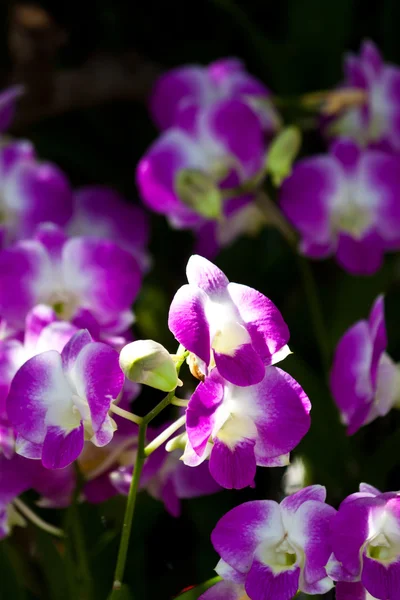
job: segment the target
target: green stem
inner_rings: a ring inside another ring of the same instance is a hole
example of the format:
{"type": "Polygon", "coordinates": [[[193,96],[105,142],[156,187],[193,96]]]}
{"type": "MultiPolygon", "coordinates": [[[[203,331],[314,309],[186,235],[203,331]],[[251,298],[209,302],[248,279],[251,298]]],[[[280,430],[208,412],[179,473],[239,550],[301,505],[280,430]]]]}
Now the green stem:
{"type": "MultiPolygon", "coordinates": [[[[146,433],[148,424],[163,410],[170,404],[175,396],[175,389],[167,394],[165,398],[144,417],[139,425],[137,453],[125,513],[119,549],[112,591],[109,600],[116,600],[121,594],[129,544],[136,504],[137,496],[139,489],[141,475],[146,458],[145,448],[146,444],[146,433]]],[[[176,370],[178,375],[182,365],[190,352],[185,351],[176,358],[176,370]]]]}

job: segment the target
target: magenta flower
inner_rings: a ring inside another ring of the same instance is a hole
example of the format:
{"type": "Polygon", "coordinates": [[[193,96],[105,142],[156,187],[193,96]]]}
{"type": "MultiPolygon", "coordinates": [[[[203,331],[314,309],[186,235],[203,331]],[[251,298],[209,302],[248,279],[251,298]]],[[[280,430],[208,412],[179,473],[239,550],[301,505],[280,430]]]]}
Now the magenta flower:
{"type": "Polygon", "coordinates": [[[0,312],[10,324],[23,329],[26,313],[34,306],[41,303],[53,307],[59,316],[66,320],[73,320],[79,317],[82,311],[89,311],[102,328],[118,333],[127,329],[133,320],[131,306],[140,286],[141,280],[141,273],[136,261],[130,254],[112,242],[90,238],[66,238],[65,234],[56,227],[46,224],[39,228],[33,239],[21,241],[13,246],[0,252],[0,312]]]}
{"type": "Polygon", "coordinates": [[[16,101],[24,92],[24,87],[20,85],[16,85],[5,89],[0,94],[0,132],[4,132],[8,128],[12,121],[14,116],[16,105],[16,101]]]}
{"type": "Polygon", "coordinates": [[[89,186],[79,189],[74,196],[75,203],[73,217],[68,226],[68,230],[71,236],[82,236],[108,240],[117,244],[132,254],[143,268],[147,268],[149,264],[149,257],[147,253],[147,247],[149,240],[149,220],[142,208],[129,203],[116,191],[105,186],[89,186]]]}
{"type": "MultiPolygon", "coordinates": [[[[330,535],[330,527],[336,511],[325,503],[326,491],[322,486],[315,485],[305,488],[286,498],[279,504],[273,501],[266,500],[247,502],[228,512],[218,523],[212,534],[212,544],[222,559],[215,569],[223,578],[236,584],[244,583],[245,590],[250,600],[291,600],[299,590],[308,594],[322,594],[333,588],[333,582],[327,575],[325,567],[331,552],[330,535]]],[[[206,600],[218,600],[221,596],[207,592],[206,600]]]]}
{"type": "Polygon", "coordinates": [[[353,325],[343,336],[339,342],[335,353],[330,380],[330,385],[333,397],[341,413],[342,422],[348,427],[348,434],[352,435],[362,426],[372,421],[378,417],[386,415],[399,399],[399,377],[398,368],[385,351],[387,346],[387,338],[384,314],[384,297],[379,295],[372,308],[368,320],[362,320],[353,325]]]}
{"type": "Polygon", "coordinates": [[[15,240],[29,237],[40,223],[47,221],[61,226],[65,225],[72,214],[72,193],[68,180],[58,167],[49,163],[38,162],[32,144],[26,140],[11,143],[0,148],[0,211],[1,215],[0,232],[0,247],[8,245],[15,240]]]}
{"type": "MultiPolygon", "coordinates": [[[[210,181],[221,188],[233,188],[253,177],[262,167],[266,152],[266,147],[260,122],[252,110],[242,101],[233,99],[218,102],[203,111],[196,122],[188,123],[186,129],[172,128],[163,133],[140,161],[137,170],[137,182],[142,199],[151,210],[166,215],[171,225],[176,228],[197,228],[207,222],[207,218],[183,202],[178,194],[177,185],[179,174],[185,169],[197,170],[209,177],[210,181]]],[[[229,201],[226,201],[222,212],[228,211],[229,201]]]]}
{"type": "Polygon", "coordinates": [[[364,145],[378,145],[384,148],[396,151],[400,151],[400,68],[391,64],[385,64],[379,51],[373,42],[367,40],[363,42],[359,56],[348,54],[345,59],[345,76],[344,87],[356,88],[365,93],[365,102],[344,111],[334,120],[329,122],[326,131],[329,136],[347,135],[364,145]]]}
{"type": "Polygon", "coordinates": [[[361,484],[359,493],[353,494],[344,500],[332,522],[332,542],[333,554],[327,566],[330,576],[341,583],[337,586],[337,599],[348,600],[352,591],[354,595],[350,598],[362,600],[372,598],[380,600],[394,599],[398,597],[400,586],[400,497],[397,492],[383,493],[369,485],[361,484]]]}
{"type": "Polygon", "coordinates": [[[107,345],[94,341],[86,330],[82,330],[73,336],[60,353],[55,350],[50,350],[37,355],[24,363],[13,379],[7,401],[8,418],[18,435],[16,445],[17,452],[25,457],[40,459],[45,467],[51,469],[65,467],[74,461],[82,451],[85,438],[100,447],[109,443],[113,436],[115,424],[108,414],[111,402],[117,398],[122,389],[124,377],[119,367],[117,352],[107,345]]]}
{"type": "Polygon", "coordinates": [[[212,476],[222,487],[239,489],[253,484],[257,466],[283,466],[289,463],[289,454],[307,432],[310,426],[309,414],[311,407],[309,400],[297,382],[289,375],[280,369],[272,366],[266,368],[264,378],[260,383],[246,387],[238,387],[224,380],[216,369],[197,387],[188,404],[186,426],[188,441],[183,459],[188,466],[196,466],[209,458],[209,468],[212,476]]]}
{"type": "Polygon", "coordinates": [[[265,367],[285,358],[290,352],[287,346],[289,331],[279,311],[271,301],[256,290],[240,284],[230,283],[222,271],[205,258],[195,255],[189,259],[186,272],[189,283],[178,290],[171,304],[169,315],[169,328],[181,344],[204,362],[206,373],[215,363],[221,376],[238,386],[247,386],[261,382],[265,374],[265,367]]]}
{"type": "Polygon", "coordinates": [[[161,76],[154,87],[150,102],[150,110],[156,124],[161,130],[180,125],[196,117],[201,111],[222,100],[240,99],[247,103],[259,116],[265,130],[270,133],[274,132],[279,125],[280,121],[278,114],[270,101],[270,91],[259,81],[248,73],[240,60],[232,58],[216,60],[207,67],[197,65],[189,65],[174,69],[161,76]]]}
{"type": "Polygon", "coordinates": [[[235,583],[231,581],[224,581],[220,581],[210,588],[199,597],[199,600],[248,600],[248,597],[245,591],[244,585],[239,583],[235,583]]]}
{"type": "Polygon", "coordinates": [[[32,487],[37,473],[37,466],[33,461],[29,461],[15,454],[10,460],[0,454],[0,540],[9,535],[13,525],[25,523],[22,517],[17,514],[12,502],[22,493],[32,487]]]}
{"type": "Polygon", "coordinates": [[[380,151],[367,150],[362,152],[354,142],[343,138],[333,144],[330,154],[303,159],[295,165],[292,175],[284,181],[281,191],[281,207],[301,236],[300,251],[311,258],[324,258],[334,254],[339,264],[352,274],[369,275],[381,268],[385,251],[400,248],[400,207],[398,200],[400,193],[400,175],[397,158],[380,151]]]}

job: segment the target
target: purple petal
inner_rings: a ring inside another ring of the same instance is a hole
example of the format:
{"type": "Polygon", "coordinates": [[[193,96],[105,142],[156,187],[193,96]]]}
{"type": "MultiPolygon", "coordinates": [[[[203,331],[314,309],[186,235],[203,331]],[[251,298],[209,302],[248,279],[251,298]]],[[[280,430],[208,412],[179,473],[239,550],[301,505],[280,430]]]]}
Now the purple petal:
{"type": "Polygon", "coordinates": [[[244,586],[239,584],[233,583],[229,581],[220,581],[210,588],[199,597],[199,600],[244,600],[245,596],[244,595],[245,593],[244,586]]]}
{"type": "Polygon", "coordinates": [[[330,207],[335,197],[340,193],[344,180],[342,171],[336,160],[330,156],[319,156],[314,158],[309,158],[299,161],[295,166],[291,176],[285,179],[281,188],[280,202],[282,209],[288,218],[305,238],[316,243],[325,245],[330,242],[332,236],[330,218],[330,207]]]}
{"type": "Polygon", "coordinates": [[[223,402],[224,390],[223,385],[213,373],[211,376],[206,378],[204,382],[198,385],[189,402],[186,413],[187,417],[186,422],[186,428],[189,440],[195,452],[199,455],[203,453],[214,427],[215,421],[215,414],[218,407],[223,402]]]}
{"type": "Polygon", "coordinates": [[[266,364],[270,364],[273,359],[273,355],[280,350],[286,345],[289,339],[289,330],[280,312],[272,302],[272,301],[259,292],[247,286],[234,283],[229,283],[228,288],[228,292],[239,312],[251,337],[253,347],[266,364]]]}
{"type": "Polygon", "coordinates": [[[37,470],[37,463],[26,459],[15,454],[10,460],[0,454],[0,506],[7,504],[24,491],[31,487],[37,470]]]}
{"type": "Polygon", "coordinates": [[[78,394],[81,398],[86,398],[89,405],[92,426],[94,435],[91,441],[98,446],[103,446],[110,442],[113,436],[114,430],[111,419],[108,414],[112,400],[118,397],[122,389],[124,381],[124,376],[119,366],[119,360],[118,353],[108,345],[97,342],[93,342],[82,349],[75,362],[71,376],[76,386],[78,394]]]}
{"type": "Polygon", "coordinates": [[[66,467],[72,463],[81,453],[84,445],[84,433],[83,422],[78,427],[67,433],[62,428],[56,427],[49,427],[44,440],[42,454],[42,462],[44,467],[48,469],[61,469],[66,467]]]}
{"type": "Polygon", "coordinates": [[[42,304],[34,307],[28,314],[26,320],[26,324],[24,338],[24,345],[32,349],[36,347],[39,338],[45,327],[57,320],[55,312],[51,307],[42,304]]]}
{"type": "Polygon", "coordinates": [[[24,92],[24,87],[20,85],[15,85],[5,89],[5,90],[0,93],[0,131],[4,132],[9,126],[14,117],[16,105],[16,101],[24,92]]]}
{"type": "Polygon", "coordinates": [[[220,491],[222,489],[214,480],[210,473],[208,464],[204,462],[194,469],[185,465],[182,461],[178,460],[177,465],[172,475],[177,496],[182,499],[199,497],[205,495],[213,494],[220,491]]]}
{"type": "Polygon", "coordinates": [[[24,330],[26,313],[37,303],[43,279],[49,276],[49,259],[43,247],[34,240],[21,242],[11,248],[0,252],[0,312],[10,325],[24,330]]]}
{"type": "Polygon", "coordinates": [[[383,263],[383,255],[384,251],[382,241],[379,235],[375,231],[371,231],[364,234],[362,238],[356,239],[344,233],[340,233],[336,256],[338,263],[352,275],[371,275],[380,269],[383,263]]]}
{"type": "Polygon", "coordinates": [[[375,384],[377,375],[378,365],[382,355],[386,349],[388,343],[385,320],[384,305],[384,296],[380,295],[375,301],[372,307],[368,320],[373,344],[373,352],[371,364],[371,377],[373,384],[375,384]]]}
{"type": "Polygon", "coordinates": [[[210,361],[210,338],[209,327],[205,313],[205,305],[207,298],[204,292],[193,285],[184,285],[178,290],[173,299],[170,308],[168,320],[168,324],[169,328],[176,338],[184,347],[198,356],[208,365],[210,361]]]}
{"type": "Polygon", "coordinates": [[[62,360],[63,368],[67,371],[71,370],[74,366],[78,356],[85,346],[92,343],[92,338],[87,330],[80,330],[75,334],[65,346],[61,354],[62,360]]]}
{"type": "Polygon", "coordinates": [[[354,582],[356,583],[348,582],[337,582],[335,590],[336,600],[367,600],[367,592],[361,582],[354,582]]]}
{"type": "Polygon", "coordinates": [[[361,51],[361,58],[364,65],[373,76],[378,77],[382,70],[384,64],[380,53],[376,45],[370,40],[366,40],[362,42],[361,51]]]}
{"type": "Polygon", "coordinates": [[[175,488],[174,481],[172,477],[168,477],[166,481],[162,488],[161,493],[161,498],[163,502],[168,513],[172,515],[173,517],[178,518],[181,513],[181,504],[175,488]]]}
{"type": "Polygon", "coordinates": [[[137,263],[131,254],[109,241],[86,238],[73,238],[66,243],[63,250],[63,270],[66,284],[69,290],[80,298],[82,307],[91,310],[100,321],[105,323],[116,315],[129,309],[137,295],[141,282],[141,273],[137,263]]]}
{"type": "Polygon", "coordinates": [[[292,600],[297,593],[299,584],[300,569],[296,564],[292,567],[279,571],[275,573],[271,567],[262,563],[256,559],[253,563],[246,579],[245,588],[247,593],[251,598],[259,600],[292,600]]]}
{"type": "Polygon", "coordinates": [[[349,53],[345,58],[345,62],[344,67],[346,78],[347,83],[352,87],[364,89],[368,89],[368,80],[367,78],[361,62],[357,57],[349,53]]]}
{"type": "Polygon", "coordinates": [[[283,510],[292,513],[296,512],[304,502],[311,500],[319,502],[324,503],[326,498],[326,487],[319,485],[313,485],[304,488],[295,493],[290,495],[283,499],[280,505],[283,510]]]}
{"type": "Polygon", "coordinates": [[[14,167],[21,161],[27,161],[36,159],[35,150],[33,144],[27,140],[19,140],[7,144],[0,149],[0,174],[3,181],[9,175],[14,167]]]}
{"type": "Polygon", "coordinates": [[[113,497],[118,493],[117,486],[113,485],[110,472],[108,472],[92,480],[86,482],[83,489],[83,493],[87,502],[95,504],[100,504],[108,500],[113,497]]]}
{"type": "Polygon", "coordinates": [[[238,572],[222,559],[221,558],[215,568],[215,572],[221,577],[226,580],[234,582],[240,584],[244,584],[246,578],[246,574],[238,572]]]}
{"type": "Polygon", "coordinates": [[[244,344],[235,349],[233,355],[219,353],[214,350],[214,357],[216,365],[222,377],[235,385],[244,387],[257,384],[264,378],[265,370],[264,363],[256,352],[251,344],[244,344]]]}
{"type": "Polygon", "coordinates": [[[311,407],[309,400],[300,386],[292,377],[277,367],[268,367],[263,381],[256,387],[254,397],[258,410],[254,420],[258,431],[258,436],[255,448],[255,452],[258,465],[263,466],[264,462],[268,463],[268,459],[286,454],[296,446],[309,429],[310,425],[310,418],[309,414],[311,407]]]}
{"type": "Polygon", "coordinates": [[[70,218],[72,214],[72,193],[68,181],[62,171],[55,166],[48,163],[38,163],[34,161],[20,161],[15,167],[7,180],[4,190],[4,200],[19,220],[19,237],[26,237],[32,234],[38,224],[48,221],[63,226],[70,218]]]}
{"type": "Polygon", "coordinates": [[[228,285],[229,281],[223,272],[218,267],[208,260],[198,255],[192,255],[189,260],[186,269],[186,273],[189,284],[195,285],[200,288],[209,295],[217,294],[216,295],[222,294],[228,285]]]}
{"type": "Polygon", "coordinates": [[[57,262],[61,259],[62,250],[68,238],[63,229],[52,223],[41,223],[35,231],[34,239],[40,242],[46,249],[52,260],[52,261],[57,262]]]}
{"type": "Polygon", "coordinates": [[[40,464],[32,486],[42,497],[39,502],[41,506],[52,507],[66,507],[70,505],[73,493],[76,483],[75,469],[71,466],[68,468],[50,471],[45,468],[40,468],[40,464]]]}
{"type": "Polygon", "coordinates": [[[252,564],[255,551],[259,545],[266,539],[273,543],[277,543],[284,535],[280,509],[279,505],[275,501],[259,500],[245,503],[236,507],[223,516],[217,524],[211,536],[212,543],[215,549],[225,562],[236,570],[242,573],[247,573],[252,564]]]}
{"type": "Polygon", "coordinates": [[[353,140],[345,138],[342,138],[335,141],[330,148],[330,154],[338,160],[347,176],[350,177],[356,174],[361,155],[361,151],[358,145],[353,140]]]}
{"type": "Polygon", "coordinates": [[[395,599],[399,597],[400,573],[400,564],[396,562],[386,565],[377,560],[370,558],[364,552],[363,559],[363,568],[361,578],[361,582],[369,593],[376,598],[395,599]]]}
{"type": "Polygon", "coordinates": [[[336,349],[330,379],[330,384],[333,397],[342,415],[343,420],[348,426],[348,433],[352,434],[363,425],[373,399],[373,391],[370,373],[373,351],[369,327],[365,321],[360,321],[350,328],[341,339],[336,349]]]}
{"type": "Polygon", "coordinates": [[[71,389],[64,376],[60,354],[54,350],[50,350],[34,357],[24,363],[13,379],[7,402],[7,409],[9,420],[19,434],[27,440],[35,444],[39,444],[43,442],[46,435],[48,425],[61,425],[64,419],[72,410],[71,389]],[[52,417],[49,422],[46,417],[50,404],[53,404],[52,417]]]}
{"type": "Polygon", "coordinates": [[[245,487],[250,486],[254,483],[254,479],[256,472],[256,460],[254,452],[255,440],[244,439],[231,448],[218,439],[215,439],[209,462],[209,468],[212,476],[218,484],[227,489],[241,489],[245,487]]]}

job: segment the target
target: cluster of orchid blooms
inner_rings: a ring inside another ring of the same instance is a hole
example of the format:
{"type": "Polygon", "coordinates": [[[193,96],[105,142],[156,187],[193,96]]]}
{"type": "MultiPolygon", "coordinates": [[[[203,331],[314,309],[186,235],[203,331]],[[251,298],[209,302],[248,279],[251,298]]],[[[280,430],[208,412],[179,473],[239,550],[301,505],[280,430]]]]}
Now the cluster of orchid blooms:
{"type": "MultiPolygon", "coordinates": [[[[0,153],[0,538],[8,535],[14,525],[23,525],[26,517],[46,526],[18,496],[29,489],[37,491],[41,507],[67,507],[77,486],[77,469],[83,479],[78,500],[99,503],[116,494],[130,494],[140,442],[138,433],[143,419],[129,410],[143,384],[168,393],[163,406],[176,405],[177,419],[159,428],[147,427],[140,487],[162,502],[173,517],[180,514],[180,499],[253,486],[257,467],[284,466],[310,426],[311,403],[298,382],[276,365],[289,354],[289,330],[279,310],[266,296],[247,286],[230,282],[222,271],[207,259],[243,231],[253,231],[263,222],[256,198],[268,160],[268,148],[282,124],[269,90],[246,72],[240,60],[218,60],[208,67],[192,66],[174,70],[160,78],[151,97],[151,112],[162,134],[138,164],[137,183],[145,205],[166,215],[172,227],[195,230],[198,252],[187,263],[187,281],[172,298],[168,326],[180,345],[175,356],[153,340],[132,341],[133,304],[150,263],[147,251],[148,225],[145,213],[101,185],[73,191],[65,175],[54,165],[39,161],[30,142],[4,139],[0,153]],[[182,385],[178,372],[185,361],[198,382],[189,399],[175,397],[182,385]]],[[[211,540],[221,558],[215,570],[222,579],[200,597],[204,600],[290,600],[299,592],[322,595],[336,585],[337,600],[400,599],[400,495],[361,484],[359,491],[346,498],[337,510],[325,503],[326,489],[318,485],[308,486],[278,502],[270,500],[251,501],[236,507],[219,520],[211,540]]],[[[400,69],[384,64],[372,42],[364,43],[360,57],[347,57],[345,88],[362,90],[362,102],[320,122],[324,137],[331,140],[330,153],[297,161],[279,189],[279,206],[300,235],[299,252],[318,259],[335,254],[338,262],[352,274],[369,274],[380,268],[385,250],[400,250],[400,69]]],[[[349,435],[400,404],[400,370],[388,355],[383,296],[377,297],[368,319],[354,324],[338,343],[331,372],[331,391],[349,435]]],[[[9,124],[20,89],[15,87],[0,95],[0,127],[3,132],[9,124]]]]}

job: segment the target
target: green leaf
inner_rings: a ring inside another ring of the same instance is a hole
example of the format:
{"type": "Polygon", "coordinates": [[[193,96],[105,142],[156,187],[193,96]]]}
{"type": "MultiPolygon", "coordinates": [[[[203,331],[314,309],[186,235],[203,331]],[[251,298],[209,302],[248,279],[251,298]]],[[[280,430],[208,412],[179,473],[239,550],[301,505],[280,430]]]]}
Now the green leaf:
{"type": "Polygon", "coordinates": [[[189,590],[178,596],[175,600],[196,600],[201,594],[221,580],[221,577],[217,576],[192,589],[189,590]]]}

